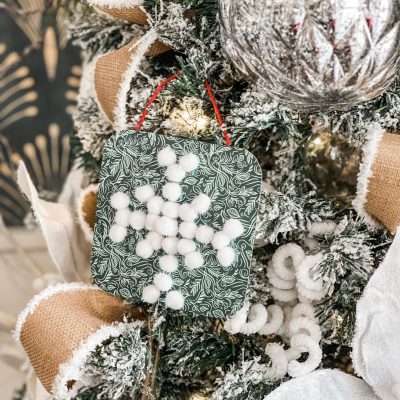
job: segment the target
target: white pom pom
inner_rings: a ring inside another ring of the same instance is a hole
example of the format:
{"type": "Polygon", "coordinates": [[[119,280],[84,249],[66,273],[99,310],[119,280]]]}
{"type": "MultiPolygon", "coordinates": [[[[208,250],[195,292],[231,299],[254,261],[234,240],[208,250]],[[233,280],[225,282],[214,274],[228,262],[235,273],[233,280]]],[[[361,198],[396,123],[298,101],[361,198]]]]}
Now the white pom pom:
{"type": "Polygon", "coordinates": [[[234,250],[230,247],[226,247],[217,251],[217,258],[220,264],[224,267],[228,267],[233,264],[233,263],[235,259],[235,254],[234,250]]]}
{"type": "Polygon", "coordinates": [[[123,209],[119,209],[116,213],[115,218],[115,223],[118,225],[125,227],[129,225],[129,218],[131,213],[129,209],[127,208],[123,209]]]}
{"type": "Polygon", "coordinates": [[[214,231],[211,227],[204,225],[197,227],[197,229],[195,235],[196,240],[199,242],[203,244],[207,244],[211,243],[212,240],[214,235],[214,231]]]}
{"type": "Polygon", "coordinates": [[[152,186],[150,185],[146,185],[138,187],[135,190],[135,197],[138,201],[142,203],[146,203],[150,198],[154,196],[154,190],[152,186]]]}
{"type": "Polygon", "coordinates": [[[173,202],[177,201],[180,197],[182,193],[182,192],[181,188],[179,184],[174,182],[168,182],[163,186],[162,190],[162,194],[164,198],[173,202]]]}
{"type": "Polygon", "coordinates": [[[140,230],[144,228],[146,220],[146,215],[143,211],[137,210],[135,210],[130,214],[129,219],[129,223],[132,228],[136,230],[140,230]]]}
{"type": "Polygon", "coordinates": [[[136,255],[144,259],[147,259],[151,257],[153,253],[153,249],[149,241],[147,240],[142,240],[138,242],[136,246],[136,255]]]}
{"type": "Polygon", "coordinates": [[[162,214],[170,218],[174,219],[178,218],[179,213],[179,209],[180,205],[179,204],[175,202],[167,201],[168,202],[164,202],[164,203],[161,210],[162,214]]]}
{"type": "Polygon", "coordinates": [[[155,225],[157,221],[158,221],[160,217],[156,215],[152,214],[147,214],[145,222],[145,228],[150,231],[151,231],[155,229],[155,225]]]}
{"type": "Polygon", "coordinates": [[[194,170],[198,167],[199,163],[199,159],[195,154],[191,153],[190,153],[183,156],[179,159],[179,163],[184,170],[186,172],[190,172],[194,170]]]}
{"type": "Polygon", "coordinates": [[[161,291],[165,292],[170,290],[173,284],[173,280],[172,280],[171,276],[164,273],[157,273],[155,276],[153,281],[155,286],[161,291]]]}
{"type": "Polygon", "coordinates": [[[177,220],[172,219],[164,216],[162,216],[157,220],[155,224],[155,228],[159,234],[163,235],[164,236],[176,236],[178,232],[178,225],[177,220]]]}
{"type": "Polygon", "coordinates": [[[178,239],[175,237],[168,237],[164,239],[163,238],[161,245],[164,252],[171,255],[175,255],[177,252],[177,247],[178,239]]]}
{"type": "Polygon", "coordinates": [[[149,286],[144,287],[142,294],[142,300],[147,303],[153,304],[156,303],[160,296],[160,291],[156,286],[152,285],[147,285],[149,286]]]}
{"type": "Polygon", "coordinates": [[[164,203],[163,199],[159,196],[155,196],[151,198],[150,198],[147,203],[147,208],[149,213],[157,215],[160,215],[162,207],[164,203]]]}
{"type": "Polygon", "coordinates": [[[183,309],[184,305],[184,298],[181,292],[179,291],[171,291],[167,293],[165,303],[166,307],[170,308],[174,310],[179,310],[183,309]]]}
{"type": "Polygon", "coordinates": [[[176,154],[174,150],[169,146],[168,146],[159,151],[159,152],[157,156],[158,164],[163,167],[166,167],[176,162],[176,154]]]}
{"type": "Polygon", "coordinates": [[[223,231],[231,240],[236,238],[242,235],[244,231],[243,225],[242,224],[239,220],[235,219],[230,219],[225,222],[223,229],[223,231]]]}
{"type": "Polygon", "coordinates": [[[118,243],[122,242],[125,238],[127,233],[127,229],[125,227],[118,225],[114,224],[116,225],[112,225],[109,232],[109,237],[113,242],[118,243]]]}
{"type": "Polygon", "coordinates": [[[181,205],[179,209],[179,217],[184,221],[193,221],[197,218],[198,214],[196,212],[191,206],[190,204],[186,203],[185,203],[181,205]]]}
{"type": "Polygon", "coordinates": [[[211,200],[207,195],[203,194],[199,194],[191,203],[191,206],[197,213],[202,214],[207,212],[211,204],[211,200]]]}
{"type": "Polygon", "coordinates": [[[156,251],[161,249],[161,244],[163,239],[161,235],[158,233],[154,231],[150,231],[152,232],[149,232],[146,238],[146,239],[150,244],[152,248],[152,249],[156,251]]]}
{"type": "Polygon", "coordinates": [[[186,267],[190,270],[196,269],[201,267],[204,263],[204,260],[200,252],[193,252],[186,255],[184,260],[185,264],[186,267]]]}
{"type": "Polygon", "coordinates": [[[178,244],[177,249],[179,254],[184,255],[194,252],[196,249],[196,245],[194,241],[193,240],[185,239],[180,239],[178,242],[178,244]]]}
{"type": "Polygon", "coordinates": [[[182,222],[179,227],[179,232],[182,237],[188,239],[193,239],[195,236],[197,225],[193,222],[182,222]]]}
{"type": "Polygon", "coordinates": [[[228,246],[230,242],[230,238],[223,232],[222,231],[220,232],[216,232],[212,240],[212,246],[216,249],[218,250],[224,248],[228,246]]]}
{"type": "Polygon", "coordinates": [[[170,165],[169,165],[165,173],[166,176],[169,181],[174,182],[181,182],[184,178],[186,174],[182,167],[178,164],[172,164],[170,165]]]}
{"type": "Polygon", "coordinates": [[[178,268],[179,265],[177,257],[176,257],[172,255],[165,255],[160,257],[159,261],[159,265],[162,270],[169,273],[175,272],[178,268]]]}
{"type": "Polygon", "coordinates": [[[129,197],[126,193],[120,192],[115,192],[111,197],[111,206],[115,209],[121,209],[128,208],[130,201],[129,197]]]}

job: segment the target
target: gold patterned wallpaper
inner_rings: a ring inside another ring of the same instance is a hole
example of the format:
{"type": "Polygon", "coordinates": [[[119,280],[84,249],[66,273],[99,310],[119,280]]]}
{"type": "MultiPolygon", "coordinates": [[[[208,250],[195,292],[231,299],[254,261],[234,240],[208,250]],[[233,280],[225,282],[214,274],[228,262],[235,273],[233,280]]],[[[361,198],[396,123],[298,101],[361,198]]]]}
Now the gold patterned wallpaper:
{"type": "Polygon", "coordinates": [[[72,129],[71,115],[74,111],[81,74],[80,57],[77,49],[68,44],[65,24],[66,16],[63,10],[56,11],[45,6],[50,2],[43,0],[9,0],[5,2],[0,2],[0,79],[0,214],[8,225],[22,225],[29,208],[28,205],[20,194],[14,180],[16,166],[21,158],[25,161],[43,197],[53,201],[61,189],[63,181],[70,167],[70,156],[69,135],[72,129]]]}

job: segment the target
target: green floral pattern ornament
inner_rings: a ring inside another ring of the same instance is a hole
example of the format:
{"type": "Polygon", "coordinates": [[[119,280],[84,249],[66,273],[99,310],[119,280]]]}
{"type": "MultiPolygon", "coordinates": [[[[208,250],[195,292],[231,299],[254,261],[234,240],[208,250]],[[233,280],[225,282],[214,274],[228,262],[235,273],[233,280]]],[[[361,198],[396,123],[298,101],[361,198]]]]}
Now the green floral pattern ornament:
{"type": "Polygon", "coordinates": [[[243,306],[250,270],[256,219],[261,183],[261,169],[255,157],[246,150],[181,138],[141,132],[125,131],[110,138],[105,147],[101,170],[92,258],[92,272],[96,283],[104,290],[128,300],[149,303],[159,303],[169,308],[212,317],[225,317],[231,315],[243,306]]]}

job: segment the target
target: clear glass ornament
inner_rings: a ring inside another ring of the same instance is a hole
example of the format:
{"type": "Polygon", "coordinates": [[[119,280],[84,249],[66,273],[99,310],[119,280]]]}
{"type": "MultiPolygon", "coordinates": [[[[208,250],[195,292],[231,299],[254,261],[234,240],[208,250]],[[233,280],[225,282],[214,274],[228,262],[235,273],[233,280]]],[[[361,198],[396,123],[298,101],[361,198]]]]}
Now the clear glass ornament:
{"type": "Polygon", "coordinates": [[[398,0],[219,0],[222,41],[226,54],[241,72],[259,83],[275,99],[294,108],[302,110],[314,110],[341,109],[374,98],[387,88],[395,76],[399,60],[400,18],[400,8],[398,0]]]}

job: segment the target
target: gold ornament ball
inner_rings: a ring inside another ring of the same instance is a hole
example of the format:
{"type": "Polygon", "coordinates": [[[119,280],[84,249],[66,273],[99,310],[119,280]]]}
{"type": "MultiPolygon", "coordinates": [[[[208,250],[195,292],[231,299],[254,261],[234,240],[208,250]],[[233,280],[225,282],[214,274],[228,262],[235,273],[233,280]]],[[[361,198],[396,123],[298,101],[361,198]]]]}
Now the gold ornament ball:
{"type": "Polygon", "coordinates": [[[313,133],[305,143],[303,156],[307,174],[310,180],[316,185],[318,193],[337,199],[347,205],[350,205],[356,194],[357,180],[361,158],[361,150],[353,145],[337,134],[334,134],[327,130],[324,130],[313,133]]]}

